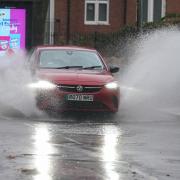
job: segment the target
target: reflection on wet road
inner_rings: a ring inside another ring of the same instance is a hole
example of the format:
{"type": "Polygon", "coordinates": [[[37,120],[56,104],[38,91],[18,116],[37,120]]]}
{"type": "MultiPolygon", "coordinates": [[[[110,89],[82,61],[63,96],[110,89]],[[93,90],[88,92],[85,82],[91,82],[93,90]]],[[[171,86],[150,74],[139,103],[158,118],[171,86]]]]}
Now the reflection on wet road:
{"type": "Polygon", "coordinates": [[[116,180],[120,180],[120,174],[117,170],[118,161],[120,157],[120,152],[117,148],[121,138],[121,130],[115,124],[111,123],[97,123],[93,122],[83,123],[67,123],[63,124],[59,123],[39,123],[34,126],[34,132],[33,136],[34,144],[33,150],[34,158],[34,166],[38,173],[33,176],[34,180],[52,180],[54,175],[59,176],[63,179],[93,179],[116,180]],[[54,172],[56,167],[60,168],[58,172],[54,172]]]}
{"type": "Polygon", "coordinates": [[[112,126],[108,127],[108,125],[105,129],[104,142],[102,148],[102,157],[103,163],[102,163],[104,167],[106,174],[107,180],[118,180],[120,179],[120,175],[116,170],[116,166],[114,166],[116,161],[117,160],[118,160],[120,155],[120,151],[118,151],[117,146],[119,142],[120,144],[120,139],[121,131],[118,130],[116,126],[112,126]]]}
{"type": "Polygon", "coordinates": [[[37,168],[38,175],[35,175],[34,180],[50,180],[52,179],[50,175],[52,164],[51,160],[50,155],[54,153],[53,148],[53,147],[49,141],[51,140],[51,136],[49,131],[48,130],[46,125],[37,125],[36,129],[35,127],[35,132],[34,137],[33,137],[35,142],[34,143],[34,152],[35,156],[34,163],[36,170],[37,168]]]}

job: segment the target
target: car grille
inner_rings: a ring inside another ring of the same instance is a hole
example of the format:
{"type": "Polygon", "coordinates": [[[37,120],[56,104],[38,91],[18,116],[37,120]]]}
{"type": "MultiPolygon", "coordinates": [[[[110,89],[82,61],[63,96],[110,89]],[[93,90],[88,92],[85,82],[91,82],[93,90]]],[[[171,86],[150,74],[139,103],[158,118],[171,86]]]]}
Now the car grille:
{"type": "Polygon", "coordinates": [[[70,101],[68,102],[68,101],[66,102],[62,105],[64,108],[75,109],[73,108],[78,109],[84,109],[95,110],[99,109],[103,110],[107,110],[107,107],[103,104],[99,102],[88,102],[78,101],[80,102],[76,101],[70,101]]]}
{"type": "Polygon", "coordinates": [[[101,90],[102,86],[82,86],[82,91],[78,91],[77,89],[78,85],[58,85],[59,90],[67,92],[79,92],[83,93],[81,92],[87,93],[85,92],[89,93],[93,92],[97,92],[101,90]]]}

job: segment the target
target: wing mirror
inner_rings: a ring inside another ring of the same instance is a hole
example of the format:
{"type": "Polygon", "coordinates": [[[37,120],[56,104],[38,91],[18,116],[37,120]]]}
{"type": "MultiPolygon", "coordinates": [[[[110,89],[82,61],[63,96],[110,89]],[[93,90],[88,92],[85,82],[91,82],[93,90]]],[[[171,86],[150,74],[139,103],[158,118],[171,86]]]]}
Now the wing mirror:
{"type": "Polygon", "coordinates": [[[119,71],[119,67],[117,66],[111,65],[110,67],[110,71],[111,73],[115,73],[119,71]]]}

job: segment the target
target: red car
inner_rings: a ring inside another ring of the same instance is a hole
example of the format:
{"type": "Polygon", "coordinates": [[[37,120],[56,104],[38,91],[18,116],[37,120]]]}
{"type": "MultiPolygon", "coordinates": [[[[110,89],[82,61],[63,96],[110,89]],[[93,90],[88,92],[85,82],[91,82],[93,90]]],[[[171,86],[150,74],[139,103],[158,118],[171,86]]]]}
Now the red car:
{"type": "Polygon", "coordinates": [[[100,111],[117,112],[119,105],[119,87],[112,74],[119,71],[119,68],[114,66],[108,67],[100,54],[96,50],[87,48],[66,46],[42,46],[35,48],[29,60],[30,67],[32,74],[36,77],[36,81],[29,85],[29,87],[36,90],[37,96],[37,104],[40,109],[47,110],[70,111],[100,111]]]}

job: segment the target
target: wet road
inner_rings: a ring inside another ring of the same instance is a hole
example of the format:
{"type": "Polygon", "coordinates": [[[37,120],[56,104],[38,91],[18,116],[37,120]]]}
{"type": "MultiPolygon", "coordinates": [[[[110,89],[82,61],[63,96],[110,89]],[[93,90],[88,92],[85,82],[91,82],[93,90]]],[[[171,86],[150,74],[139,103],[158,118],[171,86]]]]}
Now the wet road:
{"type": "Polygon", "coordinates": [[[156,119],[140,119],[128,118],[118,114],[114,116],[88,115],[69,114],[55,118],[43,117],[39,118],[5,117],[0,118],[0,171],[0,179],[13,180],[104,180],[139,180],[143,179],[150,180],[176,180],[180,179],[180,123],[179,117],[175,116],[170,116],[167,118],[159,117],[156,119]]]}

